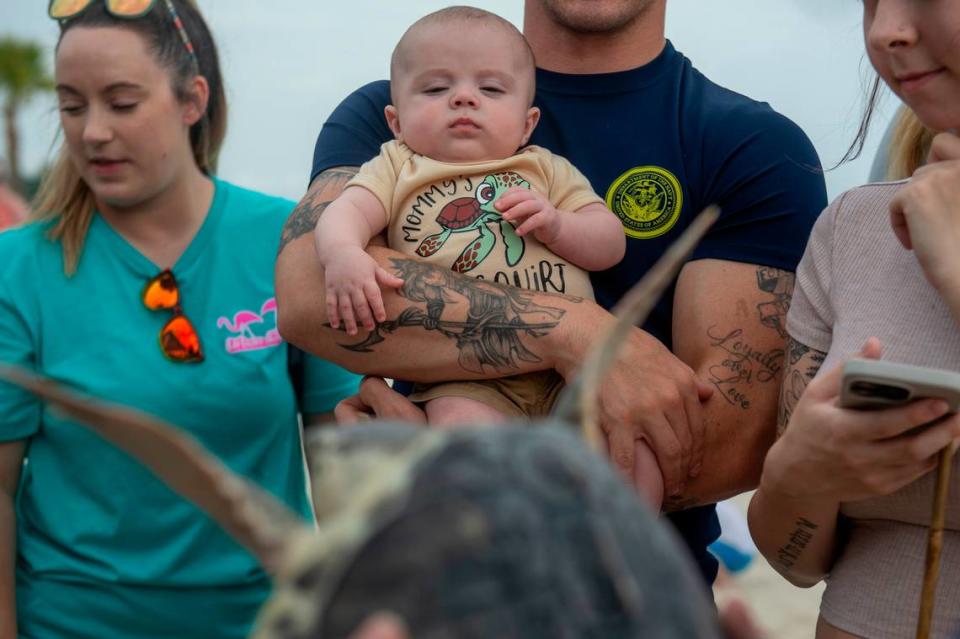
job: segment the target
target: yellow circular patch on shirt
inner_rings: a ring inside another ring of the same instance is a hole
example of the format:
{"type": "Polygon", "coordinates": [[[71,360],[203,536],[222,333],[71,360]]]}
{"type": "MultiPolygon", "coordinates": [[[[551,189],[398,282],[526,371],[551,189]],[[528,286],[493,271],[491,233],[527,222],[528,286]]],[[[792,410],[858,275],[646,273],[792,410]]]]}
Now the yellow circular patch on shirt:
{"type": "Polygon", "coordinates": [[[682,191],[678,181],[672,173],[661,167],[653,166],[642,166],[630,169],[617,178],[609,188],[606,195],[606,204],[620,219],[628,236],[640,239],[654,238],[664,234],[674,226],[682,208],[682,191]]]}

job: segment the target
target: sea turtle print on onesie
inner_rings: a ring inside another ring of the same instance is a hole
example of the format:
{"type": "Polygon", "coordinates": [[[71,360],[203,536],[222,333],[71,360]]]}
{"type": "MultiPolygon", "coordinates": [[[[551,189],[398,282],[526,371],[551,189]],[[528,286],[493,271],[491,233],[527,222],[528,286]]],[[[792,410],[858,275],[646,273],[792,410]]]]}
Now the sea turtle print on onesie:
{"type": "Polygon", "coordinates": [[[451,270],[462,273],[470,272],[488,256],[496,242],[495,234],[486,226],[494,222],[498,223],[500,234],[505,246],[506,263],[514,267],[524,255],[525,241],[517,235],[512,225],[504,220],[493,203],[511,187],[531,188],[529,183],[516,172],[509,171],[486,176],[478,186],[473,197],[462,197],[447,203],[436,218],[436,222],[443,228],[442,232],[425,237],[416,249],[418,255],[425,257],[435,254],[453,233],[477,232],[478,237],[465,248],[451,266],[451,270]]]}

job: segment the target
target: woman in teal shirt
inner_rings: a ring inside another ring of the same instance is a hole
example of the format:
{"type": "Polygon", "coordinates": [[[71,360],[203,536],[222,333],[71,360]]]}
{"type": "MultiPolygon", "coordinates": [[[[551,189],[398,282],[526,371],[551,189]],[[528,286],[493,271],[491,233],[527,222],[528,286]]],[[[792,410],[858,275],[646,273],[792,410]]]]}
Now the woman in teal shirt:
{"type": "MultiPolygon", "coordinates": [[[[330,412],[338,399],[356,392],[358,378],[312,357],[293,367],[277,331],[273,289],[273,261],[290,202],[247,191],[212,177],[225,128],[226,107],[215,45],[201,16],[189,0],[145,0],[132,17],[111,14],[133,3],[54,1],[50,14],[77,12],[62,21],[56,59],[57,92],[65,144],[61,157],[43,185],[35,210],[39,220],[0,236],[0,361],[30,368],[96,396],[134,406],[183,427],[231,467],[279,497],[306,518],[311,516],[297,415],[330,412]]],[[[33,397],[5,384],[0,389],[0,544],[0,636],[35,639],[84,638],[237,638],[246,636],[269,589],[269,580],[254,560],[211,521],[124,454],[39,404],[33,397]]]]}

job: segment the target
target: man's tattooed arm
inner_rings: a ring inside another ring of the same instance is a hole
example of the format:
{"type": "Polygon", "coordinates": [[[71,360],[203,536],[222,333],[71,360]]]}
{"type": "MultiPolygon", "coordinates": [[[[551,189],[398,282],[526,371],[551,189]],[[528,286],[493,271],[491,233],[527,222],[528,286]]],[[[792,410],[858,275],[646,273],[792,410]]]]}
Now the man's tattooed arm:
{"type": "Polygon", "coordinates": [[[526,290],[469,277],[415,259],[391,258],[392,270],[405,281],[398,293],[400,297],[412,303],[401,310],[396,318],[381,323],[360,342],[340,342],[341,347],[356,353],[375,353],[374,347],[401,328],[415,328],[438,333],[455,344],[460,368],[468,375],[509,374],[518,372],[523,362],[538,364],[543,360],[524,343],[525,339],[536,339],[545,336],[558,325],[565,312],[561,307],[545,304],[552,298],[562,298],[571,303],[581,303],[581,298],[546,293],[538,304],[534,294],[526,290]]]}
{"type": "Polygon", "coordinates": [[[740,325],[733,328],[720,328],[716,325],[709,326],[706,333],[711,347],[722,353],[722,359],[708,369],[708,380],[729,404],[745,411],[750,409],[754,394],[770,392],[768,386],[777,386],[783,367],[784,351],[781,340],[786,340],[786,317],[793,291],[794,274],[788,271],[767,267],[757,267],[756,276],[760,302],[755,303],[756,312],[751,318],[746,300],[739,300],[737,316],[740,325]],[[774,348],[758,347],[754,340],[770,341],[770,336],[752,332],[752,338],[745,335],[745,329],[757,320],[760,325],[776,332],[774,348]]]}
{"type": "Polygon", "coordinates": [[[304,235],[312,232],[321,214],[334,199],[339,196],[349,181],[355,176],[358,171],[357,167],[339,167],[326,170],[317,176],[304,196],[288,218],[282,232],[278,254],[292,241],[304,235]]]}
{"type": "Polygon", "coordinates": [[[783,434],[794,410],[805,389],[823,364],[826,354],[822,352],[811,348],[789,337],[787,345],[788,362],[780,390],[778,413],[778,437],[783,434]]]}
{"type": "Polygon", "coordinates": [[[681,497],[667,497],[664,506],[668,510],[683,509],[699,503],[712,503],[756,486],[766,453],[775,438],[778,394],[785,365],[785,319],[793,289],[794,275],[788,271],[755,265],[717,260],[699,260],[686,265],[678,282],[674,303],[673,344],[675,351],[714,391],[712,397],[704,403],[705,445],[703,472],[688,482],[681,497]]]}

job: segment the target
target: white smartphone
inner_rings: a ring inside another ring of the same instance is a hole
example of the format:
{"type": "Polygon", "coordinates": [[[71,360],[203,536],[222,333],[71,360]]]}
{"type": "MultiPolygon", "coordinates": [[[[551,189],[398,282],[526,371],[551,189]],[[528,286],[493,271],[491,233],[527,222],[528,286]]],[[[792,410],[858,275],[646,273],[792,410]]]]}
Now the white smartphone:
{"type": "Polygon", "coordinates": [[[847,362],[844,367],[840,400],[841,407],[860,409],[879,409],[903,404],[922,398],[938,398],[946,400],[953,414],[960,408],[960,372],[868,359],[854,359],[847,362]]]}

